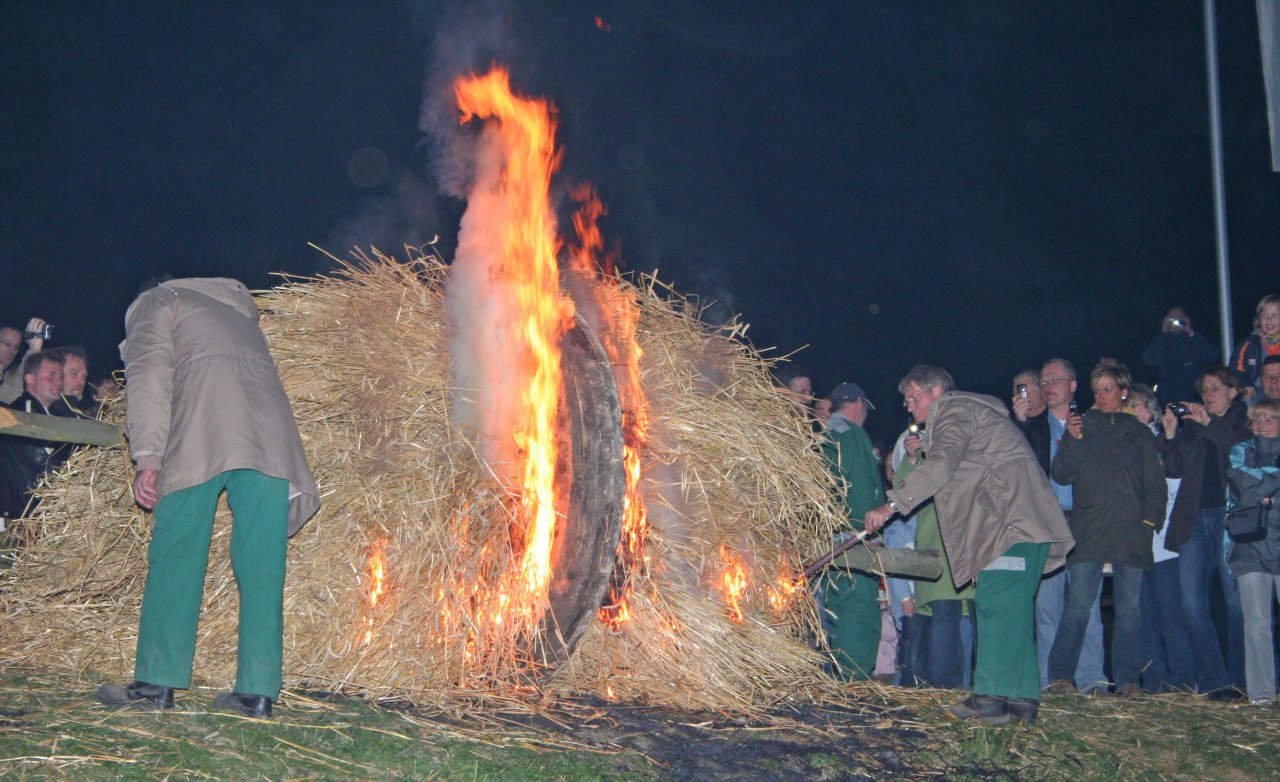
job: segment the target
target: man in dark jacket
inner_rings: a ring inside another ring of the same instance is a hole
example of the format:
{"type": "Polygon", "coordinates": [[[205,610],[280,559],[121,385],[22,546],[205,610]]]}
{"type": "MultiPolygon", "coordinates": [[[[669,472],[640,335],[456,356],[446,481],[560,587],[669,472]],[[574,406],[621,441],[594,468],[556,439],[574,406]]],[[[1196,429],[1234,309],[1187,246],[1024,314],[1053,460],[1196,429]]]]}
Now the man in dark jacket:
{"type": "Polygon", "coordinates": [[[1190,316],[1183,307],[1172,307],[1161,321],[1160,330],[1143,353],[1142,359],[1145,364],[1158,368],[1157,398],[1161,406],[1192,398],[1195,394],[1195,380],[1206,366],[1219,360],[1218,349],[1202,334],[1193,330],[1190,316]]]}
{"type": "MultiPolygon", "coordinates": [[[[71,450],[63,444],[26,437],[0,436],[0,516],[16,518],[22,515],[31,497],[31,491],[44,473],[62,464],[71,450]]],[[[47,415],[57,414],[54,403],[60,398],[62,386],[62,364],[58,357],[50,353],[36,352],[28,355],[23,362],[24,393],[6,407],[20,412],[47,415]]]]}
{"type": "Polygon", "coordinates": [[[1076,667],[1093,603],[1102,583],[1102,567],[1109,562],[1113,569],[1115,621],[1111,644],[1113,677],[1120,695],[1131,697],[1140,691],[1140,600],[1142,573],[1153,568],[1152,535],[1163,526],[1167,495],[1163,466],[1149,431],[1132,415],[1122,411],[1131,380],[1123,364],[1102,362],[1092,374],[1096,407],[1080,418],[1073,417],[1050,470],[1055,481],[1072,486],[1074,507],[1069,525],[1076,545],[1068,556],[1069,582],[1066,607],[1048,662],[1052,691],[1074,689],[1069,680],[1076,667]]]}

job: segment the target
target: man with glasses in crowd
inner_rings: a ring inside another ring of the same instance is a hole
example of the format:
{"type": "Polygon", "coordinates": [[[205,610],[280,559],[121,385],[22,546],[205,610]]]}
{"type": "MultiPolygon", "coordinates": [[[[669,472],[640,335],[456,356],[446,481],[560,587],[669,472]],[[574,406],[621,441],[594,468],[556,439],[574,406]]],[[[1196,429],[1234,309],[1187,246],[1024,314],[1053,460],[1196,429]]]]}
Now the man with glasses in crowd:
{"type": "MultiPolygon", "coordinates": [[[[1015,392],[1013,415],[1047,477],[1072,412],[1071,407],[1077,387],[1076,370],[1070,362],[1062,358],[1052,358],[1044,363],[1040,372],[1036,373],[1037,391],[1043,401],[1043,411],[1038,415],[1027,415],[1028,405],[1018,403],[1020,395],[1015,392]]],[[[1065,605],[1068,576],[1064,568],[1044,578],[1036,598],[1036,630],[1039,668],[1042,688],[1048,686],[1048,656],[1055,640],[1065,605]]],[[[1095,599],[1075,675],[1075,684],[1079,692],[1090,693],[1105,687],[1103,636],[1099,594],[1095,599]]],[[[1065,517],[1069,519],[1073,505],[1072,488],[1048,479],[1065,517]]]]}

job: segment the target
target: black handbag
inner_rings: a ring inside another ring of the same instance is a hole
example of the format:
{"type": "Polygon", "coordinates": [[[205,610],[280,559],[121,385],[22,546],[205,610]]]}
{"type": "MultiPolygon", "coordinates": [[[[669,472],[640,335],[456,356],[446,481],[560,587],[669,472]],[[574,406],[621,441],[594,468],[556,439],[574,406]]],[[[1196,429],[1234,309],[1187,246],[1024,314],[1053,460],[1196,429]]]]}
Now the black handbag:
{"type": "Polygon", "coordinates": [[[1266,537],[1267,529],[1267,517],[1270,507],[1260,503],[1255,505],[1231,508],[1227,513],[1225,519],[1226,530],[1232,541],[1238,543],[1250,543],[1260,541],[1266,537]]]}

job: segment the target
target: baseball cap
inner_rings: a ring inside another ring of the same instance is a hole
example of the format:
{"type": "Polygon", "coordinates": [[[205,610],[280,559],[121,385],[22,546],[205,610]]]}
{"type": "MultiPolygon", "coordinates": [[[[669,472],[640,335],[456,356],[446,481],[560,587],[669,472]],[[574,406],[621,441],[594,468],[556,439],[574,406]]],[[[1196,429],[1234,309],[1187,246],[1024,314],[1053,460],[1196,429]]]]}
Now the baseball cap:
{"type": "Polygon", "coordinates": [[[875,406],[870,402],[861,386],[855,383],[849,382],[842,382],[834,388],[829,396],[833,407],[837,407],[846,402],[856,401],[860,399],[864,400],[870,409],[875,410],[875,406]]]}

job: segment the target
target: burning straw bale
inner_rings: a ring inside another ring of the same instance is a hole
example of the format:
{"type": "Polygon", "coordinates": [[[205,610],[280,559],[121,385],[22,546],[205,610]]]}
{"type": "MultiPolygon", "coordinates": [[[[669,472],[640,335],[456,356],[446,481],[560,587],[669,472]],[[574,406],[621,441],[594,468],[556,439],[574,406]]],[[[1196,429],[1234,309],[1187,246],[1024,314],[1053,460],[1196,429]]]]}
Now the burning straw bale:
{"type": "MultiPolygon", "coordinates": [[[[322,492],[322,511],[290,544],[286,590],[285,687],[337,689],[355,694],[442,701],[459,694],[504,693],[517,683],[681,706],[755,710],[823,685],[820,656],[806,645],[817,620],[807,586],[792,580],[804,560],[821,553],[840,518],[829,475],[813,448],[813,435],[769,382],[767,363],[742,341],[742,327],[707,328],[692,304],[647,280],[638,286],[618,279],[598,282],[601,306],[629,305],[640,313],[636,333],[650,428],[643,450],[645,504],[649,515],[643,557],[627,574],[628,602],[610,622],[595,621],[573,655],[552,671],[540,671],[527,653],[534,619],[502,613],[512,589],[519,589],[518,519],[481,469],[468,439],[449,423],[450,375],[443,296],[447,267],[430,255],[399,263],[376,254],[323,279],[293,279],[258,296],[262,320],[322,492]]],[[[131,672],[151,519],[131,499],[132,466],[121,449],[82,449],[41,491],[44,500],[22,530],[28,541],[17,564],[5,574],[0,664],[26,664],[120,679],[131,672]]],[[[195,681],[223,686],[233,680],[237,595],[229,560],[229,512],[223,503],[215,530],[195,664],[195,681]]],[[[123,402],[105,413],[114,423],[124,420],[123,402]]]]}

